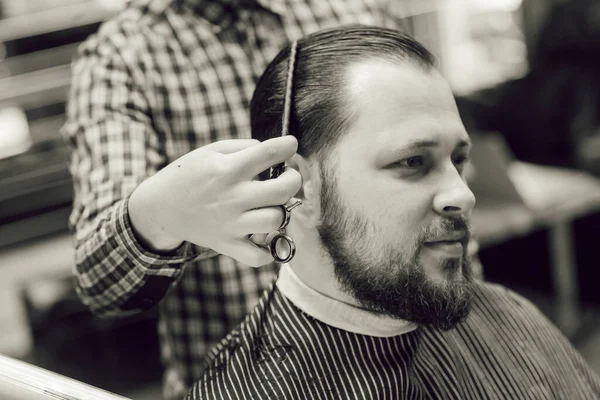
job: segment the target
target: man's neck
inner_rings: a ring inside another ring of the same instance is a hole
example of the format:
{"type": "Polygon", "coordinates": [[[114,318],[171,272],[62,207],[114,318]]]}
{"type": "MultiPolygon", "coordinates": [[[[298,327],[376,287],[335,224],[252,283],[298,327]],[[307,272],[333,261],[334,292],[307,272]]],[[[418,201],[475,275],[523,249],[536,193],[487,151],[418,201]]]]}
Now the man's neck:
{"type": "Polygon", "coordinates": [[[354,306],[358,306],[356,300],[349,294],[342,290],[334,274],[334,267],[331,259],[327,257],[319,242],[317,235],[305,235],[304,232],[295,230],[289,234],[294,238],[298,250],[294,258],[289,264],[292,269],[301,281],[314,290],[328,297],[354,306]]]}

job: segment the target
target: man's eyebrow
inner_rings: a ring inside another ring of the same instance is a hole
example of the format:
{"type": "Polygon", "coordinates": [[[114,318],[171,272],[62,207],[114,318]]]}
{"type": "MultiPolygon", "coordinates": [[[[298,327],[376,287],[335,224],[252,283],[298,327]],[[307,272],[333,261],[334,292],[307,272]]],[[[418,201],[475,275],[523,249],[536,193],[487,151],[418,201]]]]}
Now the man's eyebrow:
{"type": "MultiPolygon", "coordinates": [[[[435,140],[417,140],[407,143],[404,147],[405,150],[436,147],[439,146],[439,141],[435,140]]],[[[470,137],[466,139],[461,139],[458,143],[456,147],[462,148],[471,146],[471,142],[470,137]]]]}
{"type": "Polygon", "coordinates": [[[406,146],[402,146],[407,150],[411,149],[415,149],[426,148],[435,147],[439,146],[439,142],[435,140],[416,140],[418,141],[414,141],[407,143],[406,146]]]}

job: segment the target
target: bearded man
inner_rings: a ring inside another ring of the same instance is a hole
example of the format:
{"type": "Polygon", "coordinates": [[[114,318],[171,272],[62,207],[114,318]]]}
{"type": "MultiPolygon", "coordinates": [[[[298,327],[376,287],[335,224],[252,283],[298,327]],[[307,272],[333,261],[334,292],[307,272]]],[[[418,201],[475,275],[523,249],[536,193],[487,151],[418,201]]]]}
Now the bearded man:
{"type": "Polygon", "coordinates": [[[297,255],[281,267],[279,275],[247,318],[214,349],[204,374],[187,395],[190,399],[600,399],[600,382],[562,334],[529,301],[500,286],[483,282],[473,277],[468,249],[469,217],[476,199],[463,178],[470,151],[470,139],[461,121],[450,87],[436,69],[433,56],[415,40],[397,31],[365,26],[349,26],[314,33],[287,47],[272,61],[257,84],[251,106],[252,132],[261,141],[288,133],[298,138],[298,152],[285,164],[302,174],[302,189],[295,195],[303,204],[294,209],[286,233],[295,240],[297,255]]]}

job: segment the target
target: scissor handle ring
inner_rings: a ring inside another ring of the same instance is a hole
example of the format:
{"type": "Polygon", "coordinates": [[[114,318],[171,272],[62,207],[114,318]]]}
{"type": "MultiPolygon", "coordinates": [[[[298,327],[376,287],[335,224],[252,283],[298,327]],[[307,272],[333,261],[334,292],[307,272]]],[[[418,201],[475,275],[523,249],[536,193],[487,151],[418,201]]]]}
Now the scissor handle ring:
{"type": "Polygon", "coordinates": [[[283,221],[278,229],[280,231],[287,227],[291,219],[291,211],[296,207],[302,204],[302,200],[298,199],[295,199],[291,200],[287,203],[283,205],[280,205],[284,215],[283,221]]]}
{"type": "Polygon", "coordinates": [[[287,227],[287,226],[291,220],[291,213],[285,205],[282,205],[280,206],[283,212],[284,217],[282,222],[278,229],[278,230],[282,230],[287,227]]]}
{"type": "Polygon", "coordinates": [[[272,256],[277,263],[286,263],[293,259],[295,255],[296,251],[296,247],[294,242],[292,238],[288,235],[281,231],[277,231],[270,234],[267,238],[268,245],[272,256]],[[277,251],[277,244],[279,240],[285,240],[289,248],[289,254],[285,257],[280,257],[277,251]]]}

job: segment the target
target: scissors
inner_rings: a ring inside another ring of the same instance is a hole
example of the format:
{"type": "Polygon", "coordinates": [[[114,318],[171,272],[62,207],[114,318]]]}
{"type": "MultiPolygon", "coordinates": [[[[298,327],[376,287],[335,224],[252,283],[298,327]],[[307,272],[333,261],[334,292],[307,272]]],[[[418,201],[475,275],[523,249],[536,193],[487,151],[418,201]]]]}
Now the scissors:
{"type": "MultiPolygon", "coordinates": [[[[291,219],[291,211],[296,207],[302,204],[302,200],[293,198],[285,204],[280,206],[284,214],[283,220],[279,228],[275,231],[267,235],[265,245],[258,245],[262,247],[268,248],[276,263],[287,263],[295,256],[296,250],[295,244],[292,238],[284,232],[291,219]]],[[[270,168],[269,179],[274,179],[281,175],[285,169],[284,163],[280,163],[270,168]]]]}

